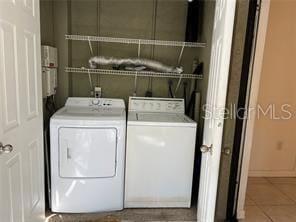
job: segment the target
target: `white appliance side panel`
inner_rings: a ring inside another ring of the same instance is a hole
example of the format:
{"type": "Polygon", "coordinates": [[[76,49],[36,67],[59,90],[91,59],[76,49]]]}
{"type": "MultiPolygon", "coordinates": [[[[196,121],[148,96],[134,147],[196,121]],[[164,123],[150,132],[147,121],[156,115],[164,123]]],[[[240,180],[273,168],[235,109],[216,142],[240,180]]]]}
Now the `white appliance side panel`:
{"type": "Polygon", "coordinates": [[[61,177],[82,178],[111,177],[115,176],[116,162],[116,128],[59,128],[59,157],[60,175],[61,177]]]}
{"type": "Polygon", "coordinates": [[[195,147],[196,128],[188,127],[135,126],[127,126],[127,133],[126,179],[125,194],[125,207],[190,207],[191,199],[192,182],[195,147]]]}

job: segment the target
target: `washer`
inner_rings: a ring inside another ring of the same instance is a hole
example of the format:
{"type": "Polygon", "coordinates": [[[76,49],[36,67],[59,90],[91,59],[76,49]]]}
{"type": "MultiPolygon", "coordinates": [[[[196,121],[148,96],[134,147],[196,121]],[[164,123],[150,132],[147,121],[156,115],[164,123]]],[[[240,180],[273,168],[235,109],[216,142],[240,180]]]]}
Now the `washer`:
{"type": "Polygon", "coordinates": [[[123,209],[124,183],[125,138],[126,124],[125,104],[123,100],[117,99],[75,98],[68,98],[65,106],[55,113],[50,120],[51,162],[51,203],[53,212],[68,212],[75,213],[108,211],[119,210],[123,209]]]}
{"type": "Polygon", "coordinates": [[[193,171],[195,147],[196,131],[197,123],[192,120],[184,114],[184,99],[152,98],[130,97],[129,102],[129,109],[127,127],[126,168],[125,191],[125,207],[130,208],[144,208],[175,207],[186,208],[191,206],[191,198],[193,171]]]}

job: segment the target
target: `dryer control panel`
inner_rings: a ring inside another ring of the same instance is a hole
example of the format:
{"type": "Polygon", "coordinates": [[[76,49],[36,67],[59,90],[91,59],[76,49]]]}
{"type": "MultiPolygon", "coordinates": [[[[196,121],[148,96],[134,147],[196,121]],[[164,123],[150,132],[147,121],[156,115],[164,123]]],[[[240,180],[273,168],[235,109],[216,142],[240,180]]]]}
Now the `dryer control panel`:
{"type": "Polygon", "coordinates": [[[125,108],[125,104],[123,100],[121,99],[117,99],[99,98],[87,98],[75,97],[72,97],[68,98],[66,103],[65,106],[69,106],[86,107],[101,107],[120,108],[125,108]]]}
{"type": "Polygon", "coordinates": [[[185,113],[185,110],[184,99],[172,98],[163,98],[143,97],[130,97],[129,100],[129,111],[146,112],[155,112],[176,113],[185,113]]]}

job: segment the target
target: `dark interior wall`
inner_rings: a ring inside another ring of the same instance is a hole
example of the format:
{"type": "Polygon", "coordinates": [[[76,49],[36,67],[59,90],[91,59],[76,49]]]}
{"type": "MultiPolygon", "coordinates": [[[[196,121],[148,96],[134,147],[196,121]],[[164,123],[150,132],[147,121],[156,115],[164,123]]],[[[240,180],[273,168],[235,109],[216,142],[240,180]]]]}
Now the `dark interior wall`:
{"type": "MultiPolygon", "coordinates": [[[[41,28],[40,26],[41,36],[41,44],[44,45],[54,46],[54,34],[53,15],[53,1],[51,0],[41,0],[40,3],[40,20],[41,28]]],[[[47,125],[51,114],[50,113],[47,109],[45,105],[47,100],[43,99],[43,108],[44,124],[47,125]]]]}
{"type": "Polygon", "coordinates": [[[41,28],[40,26],[41,34],[41,44],[44,45],[48,45],[53,46],[54,44],[54,36],[53,17],[53,1],[51,0],[41,0],[40,3],[40,18],[41,28]]]}
{"type": "MultiPolygon", "coordinates": [[[[229,77],[229,81],[226,106],[229,108],[238,103],[239,90],[241,77],[242,68],[244,52],[245,39],[249,6],[249,0],[237,0],[236,12],[234,28],[234,33],[232,47],[230,70],[229,77]]],[[[231,154],[227,155],[222,153],[221,157],[220,168],[218,195],[216,210],[216,221],[224,221],[226,217],[228,190],[230,172],[231,160],[231,154]]],[[[231,151],[233,147],[235,128],[235,118],[229,118],[225,120],[222,150],[225,148],[230,148],[231,151]]]]}
{"type": "MultiPolygon", "coordinates": [[[[116,0],[41,0],[41,21],[42,37],[43,43],[49,44],[58,48],[59,63],[58,72],[58,86],[56,98],[58,107],[63,106],[68,96],[90,96],[91,90],[87,74],[75,74],[67,73],[63,70],[67,66],[78,67],[88,67],[88,60],[91,56],[90,50],[87,42],[73,41],[66,41],[64,34],[96,35],[118,37],[138,38],[185,41],[185,37],[188,0],[153,0],[149,1],[131,0],[122,1],[116,0]]],[[[211,45],[211,19],[214,14],[213,6],[215,1],[205,1],[205,6],[203,10],[204,18],[200,41],[208,43],[206,48],[185,48],[181,64],[185,69],[185,73],[192,73],[193,62],[197,60],[205,63],[204,76],[205,80],[198,82],[198,90],[206,93],[206,89],[211,45]]],[[[93,85],[101,86],[104,97],[113,97],[123,98],[127,101],[128,97],[134,93],[134,77],[128,77],[96,75],[92,75],[93,85]]],[[[171,65],[177,65],[177,62],[181,47],[150,46],[141,46],[141,57],[155,59],[171,65]]],[[[102,43],[92,42],[92,46],[94,55],[99,55],[125,57],[137,57],[137,45],[102,43]]],[[[147,89],[152,90],[154,97],[168,97],[168,78],[145,78],[139,77],[137,83],[137,96],[144,96],[147,89]]],[[[188,85],[188,96],[193,85],[194,81],[190,80],[183,80],[180,88],[177,93],[177,97],[183,97],[183,92],[182,88],[185,81],[188,85]]],[[[173,92],[179,79],[173,79],[173,92]]]]}
{"type": "MultiPolygon", "coordinates": [[[[70,4],[71,15],[70,19],[71,31],[72,34],[135,38],[170,40],[174,40],[185,41],[185,35],[187,12],[187,0],[153,0],[149,1],[131,0],[124,1],[114,0],[72,0],[70,4]]],[[[117,97],[126,99],[134,93],[134,77],[105,76],[92,75],[93,85],[102,86],[103,97],[117,97]]],[[[176,65],[181,48],[177,47],[149,46],[141,46],[141,57],[153,59],[172,65],[176,65]]],[[[137,45],[133,45],[102,43],[97,43],[93,42],[92,44],[94,55],[112,56],[119,57],[137,57],[137,45]]],[[[138,78],[137,95],[144,96],[146,91],[152,86],[153,96],[160,97],[168,97],[168,89],[167,85],[168,79],[164,78],[154,78],[151,85],[149,83],[149,78],[138,78]]],[[[88,60],[91,56],[90,50],[87,42],[72,41],[70,44],[72,49],[71,59],[73,67],[88,67],[88,60]]],[[[87,75],[83,74],[72,74],[70,78],[70,83],[71,87],[70,96],[90,96],[90,87],[87,75]]],[[[184,52],[184,56],[181,65],[185,67],[185,72],[192,72],[193,60],[197,58],[200,49],[186,48],[184,52]]],[[[182,96],[182,90],[179,90],[178,97],[182,96]]],[[[173,80],[174,87],[178,80],[173,80]]],[[[185,81],[190,82],[190,80],[185,81]]]]}

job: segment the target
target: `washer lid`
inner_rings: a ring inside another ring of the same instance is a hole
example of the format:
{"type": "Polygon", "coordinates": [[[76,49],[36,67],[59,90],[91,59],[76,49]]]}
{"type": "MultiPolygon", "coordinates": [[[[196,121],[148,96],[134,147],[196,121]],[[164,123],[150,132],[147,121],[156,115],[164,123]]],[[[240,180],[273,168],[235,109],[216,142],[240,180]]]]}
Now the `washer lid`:
{"type": "Polygon", "coordinates": [[[188,119],[183,115],[181,116],[177,114],[169,113],[157,113],[159,114],[151,113],[137,113],[137,120],[140,121],[157,122],[188,122],[188,119]]]}
{"type": "Polygon", "coordinates": [[[195,122],[184,114],[176,113],[155,113],[135,112],[129,112],[128,120],[128,124],[131,125],[152,125],[173,126],[196,126],[196,122],[195,122]]]}

